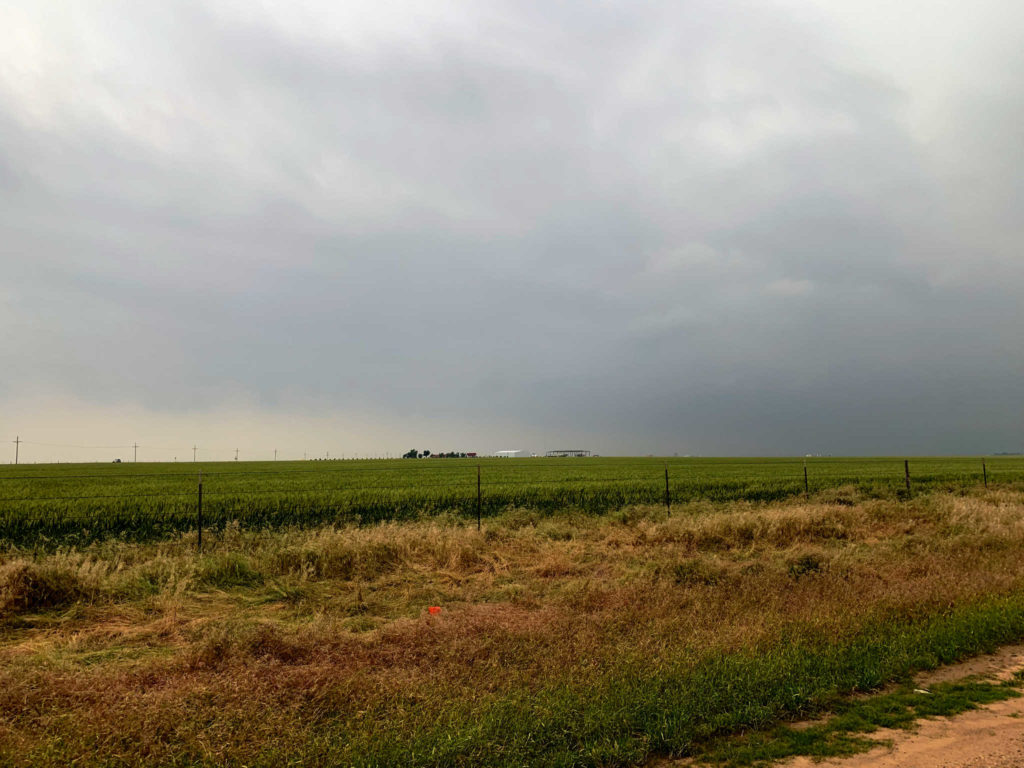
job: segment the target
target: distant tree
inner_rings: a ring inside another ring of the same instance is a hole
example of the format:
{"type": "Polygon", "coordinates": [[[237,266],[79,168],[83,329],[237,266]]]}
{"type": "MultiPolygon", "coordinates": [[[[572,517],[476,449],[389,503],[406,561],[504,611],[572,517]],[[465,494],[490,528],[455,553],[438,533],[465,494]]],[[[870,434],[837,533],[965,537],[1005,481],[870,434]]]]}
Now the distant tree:
{"type": "Polygon", "coordinates": [[[429,450],[424,450],[422,455],[425,457],[430,457],[431,453],[429,450]]]}
{"type": "Polygon", "coordinates": [[[416,449],[412,449],[404,454],[403,453],[403,458],[409,459],[410,458],[417,458],[418,454],[416,449]]]}

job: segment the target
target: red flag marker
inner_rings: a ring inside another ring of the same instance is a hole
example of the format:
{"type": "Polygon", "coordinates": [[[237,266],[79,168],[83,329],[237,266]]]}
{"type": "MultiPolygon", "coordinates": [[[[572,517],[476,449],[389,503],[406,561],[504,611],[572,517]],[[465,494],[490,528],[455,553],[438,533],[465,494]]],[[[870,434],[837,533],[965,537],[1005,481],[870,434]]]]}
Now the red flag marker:
{"type": "Polygon", "coordinates": [[[434,615],[439,614],[441,611],[441,607],[437,606],[430,606],[428,609],[429,614],[434,615]]]}

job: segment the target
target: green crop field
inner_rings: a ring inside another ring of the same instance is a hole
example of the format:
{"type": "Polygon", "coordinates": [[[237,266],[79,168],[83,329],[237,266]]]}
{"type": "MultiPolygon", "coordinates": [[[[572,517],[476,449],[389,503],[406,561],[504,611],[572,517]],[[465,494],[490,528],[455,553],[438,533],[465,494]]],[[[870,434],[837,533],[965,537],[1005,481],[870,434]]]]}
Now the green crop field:
{"type": "MultiPolygon", "coordinates": [[[[516,506],[546,512],[568,509],[599,513],[636,504],[665,503],[667,470],[669,498],[674,503],[698,500],[768,502],[804,493],[804,458],[752,459],[692,458],[601,458],[553,459],[447,459],[287,462],[13,465],[0,468],[0,542],[25,546],[79,544],[110,538],[152,540],[196,529],[198,480],[202,473],[204,526],[217,530],[232,520],[247,528],[306,526],[334,523],[405,520],[436,514],[477,515],[477,474],[480,470],[480,513],[486,517],[516,506]]],[[[888,497],[905,492],[903,458],[814,458],[805,460],[810,494],[847,486],[869,496],[888,497]]],[[[983,484],[982,459],[965,457],[910,458],[912,490],[958,490],[983,484]]],[[[986,457],[988,483],[1005,485],[1024,481],[1024,457],[986,457]]]]}

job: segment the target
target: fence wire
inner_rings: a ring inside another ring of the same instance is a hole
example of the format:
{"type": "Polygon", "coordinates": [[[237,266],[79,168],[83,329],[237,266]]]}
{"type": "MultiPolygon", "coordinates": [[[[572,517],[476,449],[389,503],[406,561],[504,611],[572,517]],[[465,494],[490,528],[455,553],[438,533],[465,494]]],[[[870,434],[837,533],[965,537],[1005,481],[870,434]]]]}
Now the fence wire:
{"type": "Polygon", "coordinates": [[[631,504],[664,504],[670,512],[673,504],[703,499],[767,501],[849,485],[896,490],[981,486],[1024,479],[1024,460],[911,459],[909,484],[903,459],[783,459],[766,461],[671,459],[590,464],[590,458],[551,460],[493,461],[478,465],[471,460],[437,459],[375,467],[364,466],[264,469],[197,470],[188,472],[124,472],[125,467],[99,472],[0,474],[0,487],[14,492],[0,496],[0,540],[74,536],[74,527],[116,535],[132,535],[132,526],[165,534],[192,530],[201,472],[208,524],[222,524],[232,515],[258,525],[322,524],[333,521],[406,519],[419,511],[451,511],[463,514],[489,515],[513,505],[548,509],[575,508],[599,512],[631,504]],[[310,475],[324,478],[324,484],[308,483],[310,475]],[[175,487],[152,488],[164,481],[175,487]],[[74,503],[83,503],[84,509],[72,509],[74,503]],[[266,501],[242,502],[243,498],[266,501]]]}

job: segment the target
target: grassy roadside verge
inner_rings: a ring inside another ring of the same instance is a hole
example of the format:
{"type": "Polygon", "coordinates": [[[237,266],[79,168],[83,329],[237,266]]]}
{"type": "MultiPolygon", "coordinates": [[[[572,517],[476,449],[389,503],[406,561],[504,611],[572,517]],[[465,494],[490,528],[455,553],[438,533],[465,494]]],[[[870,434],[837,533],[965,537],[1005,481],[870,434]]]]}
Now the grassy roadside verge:
{"type": "Polygon", "coordinates": [[[862,498],[842,490],[814,499],[771,504],[690,504],[667,519],[659,508],[634,508],[600,518],[510,510],[478,531],[456,519],[334,529],[264,532],[226,531],[198,558],[187,538],[146,545],[117,542],[35,556],[12,550],[0,556],[0,762],[12,765],[118,765],[606,766],[638,764],[653,755],[692,755],[722,737],[828,711],[850,692],[860,692],[1024,637],[1024,495],[1007,491],[928,495],[906,502],[862,498]]]}
{"type": "MultiPolygon", "coordinates": [[[[335,759],[346,765],[383,766],[415,765],[432,766],[602,766],[635,765],[654,755],[681,756],[702,755],[704,745],[729,734],[766,728],[780,721],[816,715],[836,707],[845,694],[875,689],[887,682],[905,679],[912,673],[981,653],[1024,637],[1024,594],[960,608],[943,615],[920,620],[872,625],[840,644],[806,638],[775,648],[753,649],[703,660],[694,666],[669,664],[653,671],[637,661],[594,686],[559,685],[539,691],[511,694],[484,707],[464,706],[414,722],[404,721],[402,729],[376,731],[370,739],[341,726],[325,735],[325,742],[302,755],[301,762],[324,765],[335,759]]],[[[271,748],[259,761],[268,765],[282,756],[271,748]]],[[[378,712],[385,720],[397,713],[378,712]]]]}
{"type": "Polygon", "coordinates": [[[728,737],[711,743],[699,752],[696,761],[697,765],[743,768],[767,766],[784,759],[801,756],[815,758],[844,757],[868,751],[888,742],[867,737],[880,729],[912,728],[919,719],[940,716],[948,717],[992,703],[1021,696],[1019,678],[999,683],[973,679],[940,683],[925,691],[906,685],[894,691],[839,702],[834,708],[835,714],[821,722],[802,727],[782,723],[768,730],[728,737]]]}

